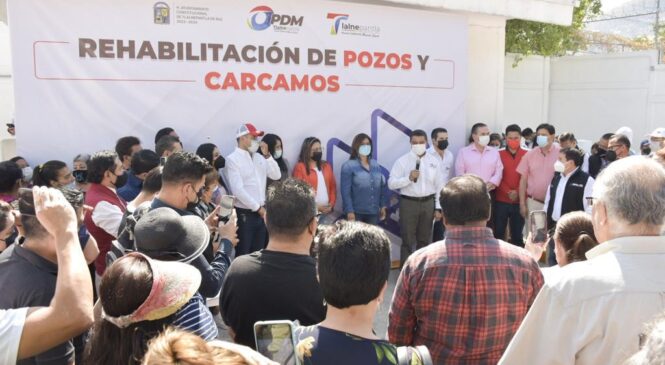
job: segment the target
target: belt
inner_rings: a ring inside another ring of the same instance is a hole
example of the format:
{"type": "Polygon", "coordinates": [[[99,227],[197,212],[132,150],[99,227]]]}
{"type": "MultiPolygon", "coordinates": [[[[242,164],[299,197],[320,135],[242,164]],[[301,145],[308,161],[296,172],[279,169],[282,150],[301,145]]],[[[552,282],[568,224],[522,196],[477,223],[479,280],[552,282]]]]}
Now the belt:
{"type": "Polygon", "coordinates": [[[401,198],[408,200],[422,202],[430,200],[433,200],[435,196],[434,194],[431,195],[423,197],[413,197],[404,195],[400,195],[401,198]]]}
{"type": "Polygon", "coordinates": [[[544,201],[539,200],[534,198],[535,197],[529,196],[528,197],[528,198],[533,200],[539,203],[544,204],[544,201]]]}
{"type": "Polygon", "coordinates": [[[236,212],[242,214],[257,214],[258,216],[258,212],[243,208],[235,207],[236,212]]]}

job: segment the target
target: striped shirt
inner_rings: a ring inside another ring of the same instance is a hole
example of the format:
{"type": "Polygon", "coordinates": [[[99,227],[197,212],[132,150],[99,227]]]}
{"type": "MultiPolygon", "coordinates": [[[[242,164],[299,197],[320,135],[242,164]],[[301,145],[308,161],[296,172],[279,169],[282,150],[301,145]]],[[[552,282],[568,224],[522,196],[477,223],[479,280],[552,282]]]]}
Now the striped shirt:
{"type": "Polygon", "coordinates": [[[401,346],[427,345],[435,364],[459,365],[478,364],[496,364],[516,331],[543,284],[543,277],[537,264],[525,250],[494,238],[491,229],[483,227],[447,227],[445,240],[428,246],[412,254],[407,260],[397,282],[389,317],[389,339],[391,343],[401,346]]]}
{"type": "Polygon", "coordinates": [[[218,330],[211,313],[208,308],[207,308],[202,296],[197,292],[187,303],[176,312],[173,326],[185,331],[195,334],[207,341],[212,341],[217,339],[218,334],[218,330]]]}

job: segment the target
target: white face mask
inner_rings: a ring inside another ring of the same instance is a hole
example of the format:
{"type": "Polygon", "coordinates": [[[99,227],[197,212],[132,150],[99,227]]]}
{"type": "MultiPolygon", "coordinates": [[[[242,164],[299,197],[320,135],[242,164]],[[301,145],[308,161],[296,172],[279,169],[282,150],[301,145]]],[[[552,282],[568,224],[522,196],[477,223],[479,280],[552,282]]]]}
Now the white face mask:
{"type": "Polygon", "coordinates": [[[565,164],[558,160],[557,160],[554,165],[554,168],[555,172],[559,172],[560,173],[564,172],[565,168],[565,164]]]}
{"type": "Polygon", "coordinates": [[[255,153],[258,151],[259,147],[260,144],[258,140],[254,139],[254,141],[253,139],[249,148],[249,152],[251,153],[255,153]]]}
{"type": "Polygon", "coordinates": [[[422,143],[424,144],[413,144],[411,147],[412,152],[417,155],[419,156],[425,153],[426,151],[426,144],[422,143]]]}
{"type": "Polygon", "coordinates": [[[540,147],[544,147],[548,145],[549,144],[549,140],[547,136],[540,135],[538,136],[536,141],[538,146],[540,147]]]}
{"type": "Polygon", "coordinates": [[[658,151],[663,147],[660,146],[662,146],[660,141],[651,141],[650,144],[651,151],[654,153],[658,151]]]}
{"type": "Polygon", "coordinates": [[[282,157],[282,153],[283,153],[281,149],[279,150],[275,150],[274,156],[273,154],[274,159],[278,159],[282,157]]]}
{"type": "Polygon", "coordinates": [[[33,171],[32,167],[28,166],[27,166],[23,168],[22,171],[24,178],[25,181],[29,181],[32,179],[33,171]]]}
{"type": "Polygon", "coordinates": [[[486,146],[488,145],[490,141],[490,136],[488,135],[484,135],[486,136],[480,136],[479,135],[478,144],[482,146],[486,146]]]}

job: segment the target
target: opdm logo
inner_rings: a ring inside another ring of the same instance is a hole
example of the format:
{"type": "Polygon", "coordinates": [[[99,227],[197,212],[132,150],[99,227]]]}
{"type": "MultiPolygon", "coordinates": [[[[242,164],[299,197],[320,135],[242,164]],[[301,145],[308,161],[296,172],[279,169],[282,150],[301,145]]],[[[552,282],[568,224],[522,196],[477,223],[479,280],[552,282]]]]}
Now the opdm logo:
{"type": "Polygon", "coordinates": [[[272,25],[275,31],[292,33],[296,33],[303,24],[304,17],[300,16],[279,14],[275,13],[272,8],[262,5],[263,6],[258,6],[250,10],[248,20],[247,18],[247,23],[250,28],[256,31],[263,31],[272,25]]]}
{"type": "Polygon", "coordinates": [[[327,15],[327,19],[332,19],[333,21],[333,25],[332,23],[330,34],[333,35],[337,35],[338,33],[341,22],[345,20],[348,20],[349,15],[347,14],[328,13],[327,15]]]}

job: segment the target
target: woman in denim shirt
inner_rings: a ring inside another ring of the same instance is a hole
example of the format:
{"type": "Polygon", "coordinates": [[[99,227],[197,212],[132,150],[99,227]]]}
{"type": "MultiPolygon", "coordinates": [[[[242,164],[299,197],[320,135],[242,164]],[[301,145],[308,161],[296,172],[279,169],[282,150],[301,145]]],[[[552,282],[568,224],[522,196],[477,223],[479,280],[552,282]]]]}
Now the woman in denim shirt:
{"type": "Polygon", "coordinates": [[[372,142],[368,134],[360,133],[353,140],[350,159],[343,164],[341,174],[341,189],[344,212],[348,220],[354,220],[375,225],[380,221],[384,220],[386,216],[387,197],[386,190],[387,181],[383,174],[377,161],[372,159],[372,142]]]}

